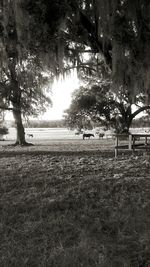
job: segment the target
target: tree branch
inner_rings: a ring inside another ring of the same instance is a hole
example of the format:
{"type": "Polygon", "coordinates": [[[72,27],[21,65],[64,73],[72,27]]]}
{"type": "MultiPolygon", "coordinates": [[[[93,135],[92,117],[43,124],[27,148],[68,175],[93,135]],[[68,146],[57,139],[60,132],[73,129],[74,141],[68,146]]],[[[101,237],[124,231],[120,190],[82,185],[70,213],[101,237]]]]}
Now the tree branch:
{"type": "Polygon", "coordinates": [[[12,111],[16,110],[14,111],[21,110],[18,108],[12,108],[5,106],[0,106],[0,109],[5,110],[12,111]]]}
{"type": "Polygon", "coordinates": [[[107,64],[112,70],[112,56],[111,58],[112,45],[110,41],[111,40],[107,40],[107,43],[102,36],[101,39],[97,36],[95,26],[89,19],[82,11],[79,12],[80,18],[80,22],[84,29],[86,29],[86,30],[88,34],[88,39],[92,48],[93,48],[95,52],[101,52],[104,56],[105,60],[107,64]]]}
{"type": "Polygon", "coordinates": [[[137,116],[137,115],[143,111],[148,110],[146,109],[150,109],[150,105],[146,105],[148,106],[144,106],[140,108],[131,115],[132,119],[137,116]]]}

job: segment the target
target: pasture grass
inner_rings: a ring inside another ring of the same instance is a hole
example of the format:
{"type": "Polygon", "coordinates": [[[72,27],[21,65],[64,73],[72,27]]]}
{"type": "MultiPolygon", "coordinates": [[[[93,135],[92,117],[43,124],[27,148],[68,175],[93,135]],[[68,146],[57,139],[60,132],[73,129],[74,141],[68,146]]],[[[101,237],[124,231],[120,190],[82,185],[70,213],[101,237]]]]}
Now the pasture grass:
{"type": "Polygon", "coordinates": [[[35,267],[133,267],[150,266],[150,193],[149,158],[144,158],[142,154],[133,155],[129,154],[121,155],[115,160],[113,148],[108,149],[108,144],[101,150],[97,143],[88,140],[83,143],[79,142],[80,150],[76,143],[67,143],[56,142],[45,147],[37,146],[29,148],[17,148],[3,147],[0,156],[0,209],[1,213],[0,222],[0,267],[21,267],[28,266],[35,267]]]}

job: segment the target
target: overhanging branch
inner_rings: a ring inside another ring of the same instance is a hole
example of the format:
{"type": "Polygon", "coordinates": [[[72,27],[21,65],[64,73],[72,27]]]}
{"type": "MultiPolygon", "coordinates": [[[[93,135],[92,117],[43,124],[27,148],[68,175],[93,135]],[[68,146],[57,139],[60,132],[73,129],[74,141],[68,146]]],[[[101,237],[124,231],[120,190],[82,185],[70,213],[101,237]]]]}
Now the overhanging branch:
{"type": "Polygon", "coordinates": [[[137,115],[143,111],[148,110],[146,109],[150,109],[150,105],[145,105],[147,106],[144,106],[135,111],[132,115],[132,119],[136,117],[137,115]]]}
{"type": "Polygon", "coordinates": [[[18,110],[19,111],[21,109],[17,108],[13,108],[5,106],[0,106],[0,109],[8,111],[17,111],[18,110]]]}

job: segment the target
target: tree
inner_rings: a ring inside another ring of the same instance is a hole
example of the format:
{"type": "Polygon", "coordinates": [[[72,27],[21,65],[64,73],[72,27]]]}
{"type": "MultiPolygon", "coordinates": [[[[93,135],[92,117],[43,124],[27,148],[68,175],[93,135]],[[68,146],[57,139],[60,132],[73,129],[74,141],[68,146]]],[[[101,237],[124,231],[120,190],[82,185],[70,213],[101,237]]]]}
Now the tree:
{"type": "Polygon", "coordinates": [[[137,115],[143,111],[149,112],[150,107],[149,103],[145,104],[147,98],[146,94],[142,93],[137,94],[134,98],[131,92],[132,88],[119,85],[116,93],[113,87],[114,86],[110,69],[105,67],[105,64],[101,56],[92,54],[87,56],[89,57],[83,62],[85,63],[83,68],[81,67],[79,71],[79,78],[83,81],[83,85],[74,93],[71,105],[65,116],[67,124],[74,124],[80,123],[85,116],[90,118],[94,121],[98,121],[105,125],[114,127],[116,130],[116,132],[128,132],[130,127],[133,120],[137,115]],[[136,111],[133,112],[133,107],[136,107],[136,111]]]}
{"type": "Polygon", "coordinates": [[[102,82],[98,85],[94,85],[90,87],[81,87],[75,91],[72,100],[70,107],[66,112],[65,117],[66,124],[69,126],[75,125],[80,127],[81,122],[88,117],[91,121],[95,122],[99,122],[101,124],[106,126],[115,128],[117,133],[121,133],[125,132],[128,133],[133,120],[137,115],[143,111],[150,109],[150,105],[146,105],[146,106],[141,103],[145,100],[140,95],[136,97],[136,103],[138,108],[133,113],[133,105],[127,92],[120,90],[116,95],[111,89],[111,83],[106,83],[106,81],[102,82]]]}
{"type": "Polygon", "coordinates": [[[16,144],[26,145],[24,127],[22,121],[22,116],[36,116],[45,111],[47,106],[51,104],[50,98],[46,96],[45,91],[49,85],[49,81],[48,77],[41,73],[41,69],[34,64],[34,58],[29,59],[20,66],[14,65],[12,69],[7,67],[6,71],[3,67],[2,76],[3,78],[0,83],[0,91],[1,103],[0,108],[4,110],[12,110],[15,121],[17,131],[17,135],[16,144]]]}
{"type": "MultiPolygon", "coordinates": [[[[76,42],[90,47],[92,52],[102,54],[106,63],[110,68],[112,72],[112,80],[113,78],[114,89],[118,90],[119,86],[121,86],[130,89],[133,99],[137,93],[145,91],[144,92],[149,95],[150,75],[150,52],[148,48],[150,44],[150,31],[149,27],[150,19],[150,3],[146,0],[134,1],[126,0],[98,0],[78,1],[76,0],[74,4],[72,3],[72,9],[76,14],[76,16],[72,16],[71,25],[74,38],[76,42]]],[[[76,55],[77,53],[77,46],[76,48],[76,55]]]]}
{"type": "Polygon", "coordinates": [[[17,0],[13,1],[9,1],[1,1],[0,8],[1,12],[0,23],[1,34],[0,35],[0,51],[1,59],[0,64],[1,68],[0,75],[0,93],[1,103],[0,108],[8,110],[12,110],[16,125],[17,135],[16,144],[27,145],[25,138],[25,134],[24,127],[22,121],[22,115],[36,115],[45,110],[46,105],[51,103],[50,99],[46,95],[44,92],[43,87],[47,86],[49,80],[52,80],[54,75],[49,71],[49,79],[45,75],[42,71],[43,71],[42,65],[39,58],[38,60],[35,53],[31,54],[30,49],[25,46],[23,42],[24,42],[27,35],[25,30],[26,22],[22,27],[21,21],[22,17],[21,7],[19,5],[17,0]]]}
{"type": "MultiPolygon", "coordinates": [[[[144,93],[147,95],[147,101],[149,101],[150,71],[150,53],[149,49],[150,41],[149,27],[150,23],[150,4],[148,0],[90,0],[82,0],[44,1],[45,0],[34,1],[28,0],[25,7],[32,17],[34,22],[36,23],[40,21],[41,31],[44,29],[45,36],[49,39],[49,31],[55,33],[55,39],[58,41],[55,43],[56,53],[56,58],[60,58],[57,62],[60,64],[56,64],[58,73],[62,66],[62,59],[65,59],[65,68],[66,66],[66,60],[70,59],[67,68],[71,67],[75,67],[78,69],[86,67],[84,63],[84,58],[82,55],[86,52],[102,55],[107,68],[109,68],[111,72],[114,91],[118,91],[120,86],[129,91],[133,99],[133,102],[137,94],[144,93]]],[[[44,48],[49,51],[48,47],[44,44],[44,48]]]]}

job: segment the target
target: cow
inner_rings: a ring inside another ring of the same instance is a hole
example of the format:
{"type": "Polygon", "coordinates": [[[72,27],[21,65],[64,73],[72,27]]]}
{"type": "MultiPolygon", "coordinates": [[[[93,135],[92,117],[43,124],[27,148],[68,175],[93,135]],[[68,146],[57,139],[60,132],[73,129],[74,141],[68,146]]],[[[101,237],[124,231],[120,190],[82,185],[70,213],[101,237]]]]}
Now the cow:
{"type": "Polygon", "coordinates": [[[75,132],[75,135],[80,135],[80,132],[75,132]]]}
{"type": "Polygon", "coordinates": [[[86,137],[90,139],[90,137],[94,137],[94,134],[88,133],[84,133],[83,136],[83,141],[86,137]]]}

